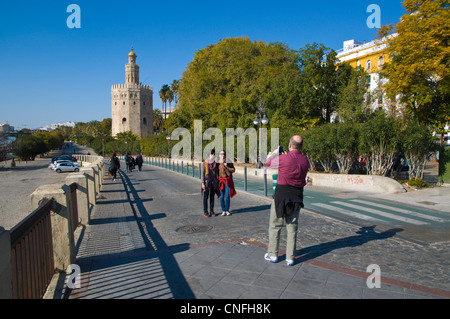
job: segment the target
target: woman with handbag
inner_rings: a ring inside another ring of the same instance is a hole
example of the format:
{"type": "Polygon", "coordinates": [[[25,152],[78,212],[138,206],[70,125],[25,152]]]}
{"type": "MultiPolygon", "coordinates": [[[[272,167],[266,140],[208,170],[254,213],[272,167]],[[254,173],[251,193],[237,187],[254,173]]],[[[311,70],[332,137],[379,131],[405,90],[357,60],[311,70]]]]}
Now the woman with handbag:
{"type": "Polygon", "coordinates": [[[230,203],[230,199],[236,195],[236,191],[234,187],[234,184],[232,175],[235,171],[235,167],[234,167],[233,163],[227,163],[226,158],[226,154],[223,149],[219,154],[219,180],[220,202],[222,210],[222,216],[230,216],[231,214],[229,211],[230,203]]]}

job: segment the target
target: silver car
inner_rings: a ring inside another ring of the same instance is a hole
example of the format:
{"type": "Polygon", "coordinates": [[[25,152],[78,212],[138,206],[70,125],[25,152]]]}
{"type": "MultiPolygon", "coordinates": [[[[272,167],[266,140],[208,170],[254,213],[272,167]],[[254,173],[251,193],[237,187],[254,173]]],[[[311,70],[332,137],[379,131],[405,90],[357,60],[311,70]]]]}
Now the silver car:
{"type": "Polygon", "coordinates": [[[75,163],[68,161],[63,161],[65,162],[56,163],[56,164],[53,169],[58,173],[69,171],[70,172],[78,172],[81,166],[77,163],[75,163]]]}
{"type": "Polygon", "coordinates": [[[56,160],[52,162],[51,162],[48,167],[49,169],[53,169],[54,170],[57,164],[61,163],[65,163],[67,162],[71,163],[71,161],[69,160],[56,160]]]}

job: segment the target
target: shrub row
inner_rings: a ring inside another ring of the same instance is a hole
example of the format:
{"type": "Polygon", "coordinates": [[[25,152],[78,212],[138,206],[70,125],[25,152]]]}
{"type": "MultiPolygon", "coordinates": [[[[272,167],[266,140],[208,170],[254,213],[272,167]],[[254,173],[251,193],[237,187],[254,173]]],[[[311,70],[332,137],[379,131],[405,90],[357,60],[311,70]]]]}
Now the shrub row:
{"type": "Polygon", "coordinates": [[[335,164],[339,173],[349,173],[351,169],[363,169],[367,174],[385,176],[402,168],[404,164],[409,165],[409,178],[422,178],[424,166],[430,153],[436,149],[432,133],[428,127],[413,121],[405,123],[396,118],[386,116],[380,112],[365,123],[332,123],[323,125],[304,132],[304,152],[309,157],[313,170],[317,170],[321,166],[325,172],[331,172],[335,164]]]}

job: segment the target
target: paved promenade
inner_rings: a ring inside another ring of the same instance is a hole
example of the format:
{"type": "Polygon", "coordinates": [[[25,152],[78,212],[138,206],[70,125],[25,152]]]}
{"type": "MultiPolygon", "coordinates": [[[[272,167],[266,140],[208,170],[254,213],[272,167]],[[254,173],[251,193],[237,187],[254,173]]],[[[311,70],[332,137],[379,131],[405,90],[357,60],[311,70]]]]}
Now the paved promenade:
{"type": "MultiPolygon", "coordinates": [[[[379,299],[450,298],[449,243],[436,243],[432,245],[421,245],[398,237],[396,227],[381,232],[374,227],[363,227],[321,215],[305,209],[301,211],[296,262],[294,266],[288,267],[281,251],[280,262],[272,264],[263,259],[268,242],[267,233],[270,200],[241,191],[232,199],[231,216],[204,218],[201,210],[200,180],[146,164],[142,172],[126,173],[123,161],[120,177],[114,182],[106,178],[91,218],[91,225],[77,231],[77,263],[81,268],[81,283],[79,288],[49,291],[46,298],[92,299],[97,298],[220,299],[253,299],[293,299],[347,298],[358,299],[379,299]],[[369,288],[367,266],[377,264],[381,271],[381,288],[369,288]]],[[[216,214],[221,209],[216,200],[216,214]]]]}

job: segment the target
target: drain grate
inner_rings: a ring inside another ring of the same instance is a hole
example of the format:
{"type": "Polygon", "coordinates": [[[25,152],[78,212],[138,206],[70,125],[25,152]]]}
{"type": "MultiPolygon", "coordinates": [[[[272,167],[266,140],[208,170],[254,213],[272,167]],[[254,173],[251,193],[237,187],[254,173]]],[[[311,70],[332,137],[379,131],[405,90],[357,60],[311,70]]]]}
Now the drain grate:
{"type": "Polygon", "coordinates": [[[183,232],[189,234],[205,232],[209,231],[214,228],[213,227],[208,225],[185,225],[187,226],[183,226],[176,229],[176,232],[183,232]]]}

